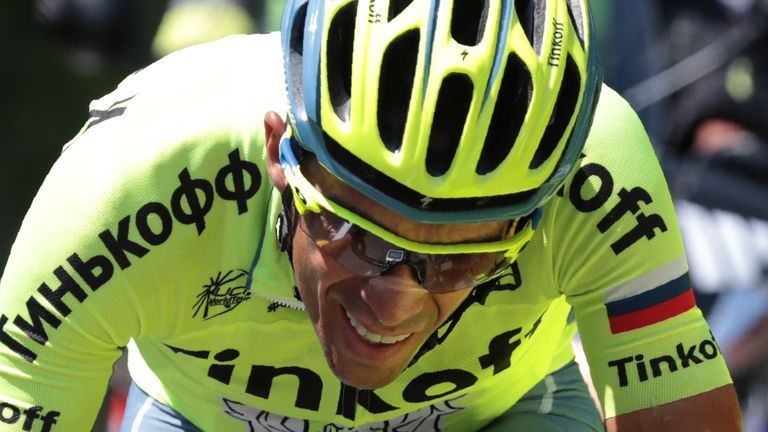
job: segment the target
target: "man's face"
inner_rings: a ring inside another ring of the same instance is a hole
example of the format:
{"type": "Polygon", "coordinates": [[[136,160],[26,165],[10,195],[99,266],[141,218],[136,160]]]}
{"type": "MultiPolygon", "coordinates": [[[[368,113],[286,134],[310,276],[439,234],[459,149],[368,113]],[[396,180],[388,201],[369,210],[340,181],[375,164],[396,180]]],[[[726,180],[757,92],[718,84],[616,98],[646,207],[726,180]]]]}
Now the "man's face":
{"type": "MultiPolygon", "coordinates": [[[[419,285],[409,265],[396,266],[384,274],[372,277],[362,277],[349,272],[327,255],[319,250],[314,241],[300,229],[296,229],[293,244],[293,260],[297,286],[322,346],[328,364],[340,380],[351,386],[368,389],[379,388],[392,382],[404,369],[426,339],[439,327],[470,293],[470,288],[448,293],[432,294],[419,285]]],[[[313,161],[302,168],[305,174],[326,197],[403,237],[415,241],[435,243],[462,243],[498,238],[507,226],[505,222],[491,222],[479,224],[421,224],[405,218],[377,204],[335,178],[313,161]]]]}

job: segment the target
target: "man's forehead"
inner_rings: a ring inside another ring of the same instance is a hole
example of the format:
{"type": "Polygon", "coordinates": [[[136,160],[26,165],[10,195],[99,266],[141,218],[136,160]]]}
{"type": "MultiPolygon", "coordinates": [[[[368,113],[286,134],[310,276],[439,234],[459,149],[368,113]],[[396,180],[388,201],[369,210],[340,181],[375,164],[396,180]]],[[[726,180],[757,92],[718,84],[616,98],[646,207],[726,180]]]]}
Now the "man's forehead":
{"type": "Polygon", "coordinates": [[[314,185],[316,189],[329,199],[394,233],[414,241],[429,243],[439,242],[450,243],[461,243],[499,240],[501,235],[509,224],[508,221],[486,222],[473,224],[469,223],[455,224],[427,224],[414,221],[371,199],[353,187],[345,183],[320,164],[313,156],[302,163],[302,171],[308,180],[314,185]]]}
{"type": "Polygon", "coordinates": [[[379,223],[375,216],[379,214],[390,217],[399,216],[393,211],[372,200],[334,175],[318,162],[316,158],[313,157],[308,160],[303,162],[301,169],[306,178],[315,186],[315,188],[327,198],[348,209],[375,222],[379,223]]]}

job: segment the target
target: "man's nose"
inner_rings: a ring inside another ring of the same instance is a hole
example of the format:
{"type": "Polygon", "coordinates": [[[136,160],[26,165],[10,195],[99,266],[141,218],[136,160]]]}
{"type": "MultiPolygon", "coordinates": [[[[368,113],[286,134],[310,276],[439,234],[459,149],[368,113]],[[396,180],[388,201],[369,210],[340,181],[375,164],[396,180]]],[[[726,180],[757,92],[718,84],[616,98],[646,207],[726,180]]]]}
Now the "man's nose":
{"type": "Polygon", "coordinates": [[[419,285],[412,268],[408,265],[399,265],[392,268],[385,274],[368,279],[362,290],[362,296],[376,316],[381,324],[390,327],[401,325],[411,318],[419,314],[423,309],[426,301],[429,301],[429,292],[419,285]]]}

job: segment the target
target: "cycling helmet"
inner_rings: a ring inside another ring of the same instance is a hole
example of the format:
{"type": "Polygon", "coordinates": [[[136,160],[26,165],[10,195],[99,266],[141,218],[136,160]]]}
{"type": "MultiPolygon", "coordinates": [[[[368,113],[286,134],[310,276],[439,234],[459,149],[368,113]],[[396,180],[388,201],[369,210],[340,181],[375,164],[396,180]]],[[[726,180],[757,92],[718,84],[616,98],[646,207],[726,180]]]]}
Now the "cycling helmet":
{"type": "Polygon", "coordinates": [[[282,23],[282,39],[289,104],[289,122],[298,145],[315,154],[321,164],[335,176],[375,200],[416,221],[427,223],[476,222],[520,218],[540,207],[561,186],[581,152],[590,127],[602,80],[587,0],[288,0],[282,23]]]}

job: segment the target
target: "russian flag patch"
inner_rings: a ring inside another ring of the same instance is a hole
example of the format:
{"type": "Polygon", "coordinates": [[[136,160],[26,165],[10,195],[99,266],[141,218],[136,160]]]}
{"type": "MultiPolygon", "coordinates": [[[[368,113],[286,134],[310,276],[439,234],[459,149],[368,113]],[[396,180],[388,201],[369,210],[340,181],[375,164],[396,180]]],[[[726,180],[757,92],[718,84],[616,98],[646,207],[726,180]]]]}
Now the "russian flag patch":
{"type": "Polygon", "coordinates": [[[692,288],[684,257],[659,268],[649,274],[644,275],[610,290],[606,294],[606,308],[612,335],[648,326],[665,320],[683,313],[696,306],[695,299],[692,288]]]}

